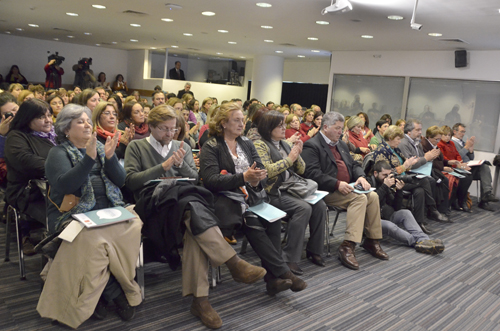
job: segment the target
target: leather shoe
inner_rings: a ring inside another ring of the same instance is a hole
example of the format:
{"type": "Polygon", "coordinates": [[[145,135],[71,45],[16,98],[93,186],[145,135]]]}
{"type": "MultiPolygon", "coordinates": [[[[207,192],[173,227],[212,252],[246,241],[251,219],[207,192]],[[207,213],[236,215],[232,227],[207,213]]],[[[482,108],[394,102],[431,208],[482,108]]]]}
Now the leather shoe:
{"type": "Polygon", "coordinates": [[[267,280],[266,286],[267,294],[271,296],[273,296],[280,292],[290,289],[293,283],[291,279],[284,279],[276,278],[268,281],[267,280]]]}
{"type": "Polygon", "coordinates": [[[354,270],[358,270],[359,269],[359,265],[356,259],[354,251],[356,245],[354,242],[350,242],[346,240],[344,240],[338,249],[338,257],[342,264],[347,267],[354,270]]]}
{"type": "Polygon", "coordinates": [[[303,275],[303,270],[296,264],[298,263],[292,262],[286,262],[287,265],[292,273],[296,275],[303,275]]]}
{"type": "Polygon", "coordinates": [[[122,293],[122,294],[113,300],[117,308],[117,310],[116,311],[123,321],[128,321],[132,319],[135,315],[135,307],[130,306],[126,297],[124,293],[122,293]]]}
{"type": "Polygon", "coordinates": [[[439,212],[440,211],[434,210],[429,213],[429,218],[439,222],[452,223],[452,221],[447,218],[449,217],[447,217],[439,212]]]}
{"type": "Polygon", "coordinates": [[[487,193],[481,198],[481,201],[490,202],[497,202],[500,200],[494,196],[491,192],[487,193]]]}
{"type": "Polygon", "coordinates": [[[468,207],[466,203],[460,203],[459,205],[462,211],[465,212],[472,213],[472,210],[468,207]]]}
{"type": "Polygon", "coordinates": [[[227,242],[231,245],[236,245],[237,243],[237,241],[234,236],[228,237],[225,236],[224,238],[226,241],[227,242]]]}
{"type": "Polygon", "coordinates": [[[241,283],[250,284],[254,283],[264,277],[266,273],[265,269],[261,267],[255,266],[245,261],[246,260],[239,259],[235,266],[234,265],[227,263],[228,268],[231,274],[233,279],[237,282],[241,283]]]}
{"type": "Polygon", "coordinates": [[[362,247],[373,256],[379,259],[384,260],[388,260],[389,256],[383,251],[380,245],[378,240],[374,239],[366,238],[362,244],[361,247],[362,247]]]}
{"type": "Polygon", "coordinates": [[[306,254],[307,258],[311,260],[311,262],[319,266],[324,267],[326,264],[322,257],[320,255],[311,253],[312,252],[306,251],[306,254]]]}
{"type": "Polygon", "coordinates": [[[216,311],[212,307],[208,301],[207,296],[202,298],[195,298],[192,303],[190,311],[195,316],[200,318],[203,324],[209,328],[213,329],[217,329],[221,327],[223,323],[220,317],[216,311]],[[204,299],[206,300],[199,300],[204,299]]]}
{"type": "Polygon", "coordinates": [[[478,206],[480,208],[485,210],[494,212],[496,210],[492,208],[488,203],[488,202],[481,201],[478,206]]]}
{"type": "Polygon", "coordinates": [[[106,318],[107,314],[107,310],[106,305],[102,299],[100,298],[97,304],[93,314],[93,317],[99,320],[103,320],[106,318]]]}
{"type": "Polygon", "coordinates": [[[432,233],[432,231],[425,225],[423,224],[425,223],[419,223],[419,225],[423,233],[424,232],[425,234],[429,234],[428,235],[432,233]]]}
{"type": "Polygon", "coordinates": [[[301,279],[297,277],[290,271],[289,271],[284,274],[279,277],[279,278],[283,279],[287,279],[292,281],[292,286],[289,288],[294,292],[298,292],[303,290],[307,287],[307,283],[301,279]]]}
{"type": "Polygon", "coordinates": [[[36,253],[34,245],[31,243],[30,238],[29,236],[26,236],[22,238],[22,250],[24,255],[29,256],[35,255],[36,253]]]}

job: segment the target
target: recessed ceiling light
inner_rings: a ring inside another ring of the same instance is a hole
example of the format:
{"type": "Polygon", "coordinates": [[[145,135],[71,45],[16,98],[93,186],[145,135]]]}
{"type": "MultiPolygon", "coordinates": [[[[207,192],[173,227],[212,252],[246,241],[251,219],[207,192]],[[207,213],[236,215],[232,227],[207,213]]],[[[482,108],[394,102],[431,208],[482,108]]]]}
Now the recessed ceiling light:
{"type": "Polygon", "coordinates": [[[316,41],[319,39],[315,37],[308,37],[307,39],[309,40],[316,41]]]}
{"type": "Polygon", "coordinates": [[[94,44],[97,46],[102,46],[99,44],[94,44]]]}
{"type": "Polygon", "coordinates": [[[371,35],[363,35],[360,37],[367,39],[373,39],[373,36],[371,35]]]}
{"type": "Polygon", "coordinates": [[[443,35],[440,33],[428,33],[428,35],[434,37],[439,37],[443,35]]]}
{"type": "Polygon", "coordinates": [[[100,5],[92,5],[93,8],[100,9],[106,9],[106,6],[100,5]]]}
{"type": "Polygon", "coordinates": [[[301,58],[305,58],[305,56],[303,55],[297,55],[297,57],[301,58]]]}
{"type": "Polygon", "coordinates": [[[271,43],[275,42],[272,40],[264,40],[264,42],[271,43]]]}
{"type": "Polygon", "coordinates": [[[323,25],[327,25],[330,23],[326,21],[316,21],[316,24],[323,25]]]}
{"type": "Polygon", "coordinates": [[[178,46],[174,45],[172,45],[171,48],[178,48],[178,46]]]}
{"type": "Polygon", "coordinates": [[[387,17],[388,19],[393,20],[403,20],[403,17],[398,15],[391,15],[387,17]]]}
{"type": "Polygon", "coordinates": [[[155,47],[151,47],[149,48],[155,50],[157,48],[155,47]]]}
{"type": "Polygon", "coordinates": [[[92,35],[92,33],[88,32],[84,32],[85,35],[92,35]]]}
{"type": "Polygon", "coordinates": [[[74,36],[69,35],[66,37],[70,38],[74,38],[74,36]]]}
{"type": "Polygon", "coordinates": [[[173,22],[173,20],[168,18],[163,18],[160,20],[167,22],[173,22]]]}
{"type": "Polygon", "coordinates": [[[283,53],[283,51],[274,51],[277,53],[283,53]]]}
{"type": "Polygon", "coordinates": [[[230,31],[226,30],[218,30],[218,32],[223,33],[227,33],[230,31]]]}
{"type": "Polygon", "coordinates": [[[318,50],[311,50],[311,52],[317,53],[321,52],[318,50]]]}
{"type": "Polygon", "coordinates": [[[261,27],[261,28],[266,29],[271,29],[274,27],[270,26],[264,25],[262,26],[261,27]]]}
{"type": "Polygon", "coordinates": [[[112,42],[110,43],[112,44],[116,44],[118,43],[114,41],[112,42]]]}
{"type": "Polygon", "coordinates": [[[130,26],[135,27],[141,27],[141,25],[140,24],[136,24],[132,23],[131,25],[130,23],[130,26]]]}
{"type": "Polygon", "coordinates": [[[208,16],[212,16],[216,15],[214,12],[206,11],[201,13],[203,14],[201,15],[208,16]]]}
{"type": "Polygon", "coordinates": [[[215,54],[219,55],[223,55],[223,53],[218,52],[215,54]]]}
{"type": "Polygon", "coordinates": [[[231,41],[227,42],[230,44],[237,44],[237,42],[231,41]]]}
{"type": "Polygon", "coordinates": [[[267,8],[272,7],[272,5],[268,3],[256,3],[256,5],[263,8],[267,8]]]}
{"type": "Polygon", "coordinates": [[[27,24],[31,27],[38,28],[39,26],[40,25],[34,24],[27,24]]]}
{"type": "Polygon", "coordinates": [[[247,57],[241,56],[240,57],[241,59],[245,59],[247,57]]]}
{"type": "Polygon", "coordinates": [[[5,31],[6,34],[11,34],[11,32],[9,31],[5,31]]]}
{"type": "Polygon", "coordinates": [[[24,29],[20,28],[16,28],[17,31],[24,31],[24,29]]]}
{"type": "Polygon", "coordinates": [[[130,39],[131,42],[138,42],[138,40],[134,39],[130,39]]]}
{"type": "Polygon", "coordinates": [[[58,41],[59,41],[59,38],[53,38],[53,40],[58,41]]]}
{"type": "Polygon", "coordinates": [[[193,36],[193,34],[189,33],[183,33],[184,36],[193,36]]]}
{"type": "Polygon", "coordinates": [[[76,13],[67,12],[66,15],[71,16],[78,16],[78,14],[76,13]]]}

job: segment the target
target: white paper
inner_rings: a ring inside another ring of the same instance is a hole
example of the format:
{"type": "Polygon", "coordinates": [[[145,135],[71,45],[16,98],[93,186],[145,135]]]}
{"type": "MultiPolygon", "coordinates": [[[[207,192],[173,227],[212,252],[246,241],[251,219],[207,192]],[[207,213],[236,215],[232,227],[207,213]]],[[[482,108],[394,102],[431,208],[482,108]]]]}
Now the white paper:
{"type": "Polygon", "coordinates": [[[85,226],[80,222],[73,220],[59,235],[58,237],[71,243],[77,236],[85,226]]]}

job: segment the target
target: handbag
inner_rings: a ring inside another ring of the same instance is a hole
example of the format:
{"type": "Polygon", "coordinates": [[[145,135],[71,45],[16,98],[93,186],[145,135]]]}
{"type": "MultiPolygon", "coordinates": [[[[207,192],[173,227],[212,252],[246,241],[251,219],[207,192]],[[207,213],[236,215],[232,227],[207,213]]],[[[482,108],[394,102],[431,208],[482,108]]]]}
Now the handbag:
{"type": "Polygon", "coordinates": [[[38,201],[44,199],[45,187],[45,181],[41,179],[33,179],[28,181],[28,183],[24,189],[20,191],[16,199],[15,206],[19,211],[19,212],[24,213],[27,209],[30,202],[38,201]]]}
{"type": "Polygon", "coordinates": [[[248,197],[246,201],[247,204],[251,207],[261,204],[263,202],[269,202],[268,199],[269,201],[266,191],[262,188],[258,191],[256,190],[247,183],[245,185],[248,197]]]}
{"type": "Polygon", "coordinates": [[[284,191],[297,198],[303,199],[314,193],[318,188],[318,184],[314,181],[310,179],[305,179],[298,175],[293,172],[290,172],[291,174],[289,178],[280,185],[279,190],[284,191]]]}

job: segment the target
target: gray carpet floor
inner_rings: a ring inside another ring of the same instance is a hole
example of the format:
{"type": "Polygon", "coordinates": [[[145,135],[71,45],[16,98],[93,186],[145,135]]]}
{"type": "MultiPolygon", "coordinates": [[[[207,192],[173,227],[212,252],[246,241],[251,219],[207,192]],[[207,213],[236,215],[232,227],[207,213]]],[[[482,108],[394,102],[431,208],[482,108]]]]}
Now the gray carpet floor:
{"type": "MultiPolygon", "coordinates": [[[[303,278],[308,284],[307,290],[297,293],[289,291],[270,297],[265,293],[265,284],[262,280],[250,286],[233,282],[226,267],[222,267],[222,282],[210,291],[210,302],[220,315],[224,323],[222,330],[393,330],[397,331],[412,330],[500,330],[500,203],[493,204],[497,212],[488,212],[474,207],[474,214],[452,212],[453,224],[445,224],[429,221],[429,226],[435,231],[431,237],[443,239],[447,247],[443,254],[435,256],[424,255],[390,240],[384,240],[381,245],[390,256],[390,261],[377,260],[360,248],[356,248],[356,255],[361,269],[357,271],[349,270],[341,265],[335,252],[341,242],[345,226],[345,213],[341,214],[331,242],[332,256],[326,258],[327,266],[321,269],[304,258],[299,264],[305,273],[303,278]]],[[[90,319],[80,326],[79,330],[203,330],[207,329],[189,311],[191,299],[181,297],[181,270],[171,271],[167,264],[151,263],[145,266],[146,299],[137,309],[136,317],[131,322],[122,322],[111,305],[107,319],[103,321],[90,319]]],[[[0,330],[70,330],[67,326],[52,324],[49,320],[41,318],[35,310],[42,283],[38,275],[41,267],[40,256],[26,257],[27,280],[20,281],[16,247],[14,241],[11,245],[11,262],[0,262],[0,330]]],[[[260,262],[250,246],[243,258],[256,265],[260,262]]],[[[0,251],[3,257],[5,246],[5,225],[0,226],[0,251]]],[[[239,251],[241,243],[240,237],[235,250],[239,251]]]]}

